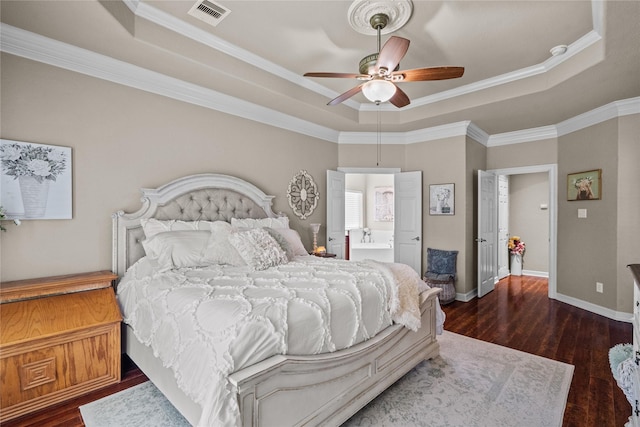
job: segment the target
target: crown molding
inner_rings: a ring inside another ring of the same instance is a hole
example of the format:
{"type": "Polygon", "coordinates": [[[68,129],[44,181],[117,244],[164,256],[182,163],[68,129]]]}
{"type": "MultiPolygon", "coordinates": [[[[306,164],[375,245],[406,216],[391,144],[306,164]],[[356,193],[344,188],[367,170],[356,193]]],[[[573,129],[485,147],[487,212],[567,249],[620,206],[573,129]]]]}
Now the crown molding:
{"type": "Polygon", "coordinates": [[[332,129],[243,100],[194,84],[100,54],[55,40],[2,23],[0,23],[0,50],[14,55],[141,90],[251,120],[287,130],[337,143],[339,133],[332,129]]]}
{"type": "MultiPolygon", "coordinates": [[[[132,12],[138,17],[146,20],[194,41],[244,62],[262,70],[331,99],[340,94],[310,79],[289,70],[263,58],[251,52],[232,44],[225,40],[156,8],[145,2],[138,0],[128,0],[124,2],[132,12]]],[[[356,109],[361,104],[353,100],[348,100],[342,103],[356,109]]]]}
{"type": "Polygon", "coordinates": [[[557,138],[594,125],[604,122],[604,121],[628,115],[640,114],[640,97],[636,97],[622,100],[615,101],[566,120],[554,125],[540,127],[505,133],[496,134],[489,136],[487,146],[491,147],[543,140],[557,138]]]}
{"type": "MultiPolygon", "coordinates": [[[[331,99],[340,94],[324,86],[250,52],[240,48],[212,34],[156,8],[140,0],[125,0],[125,4],[136,16],[154,23],[167,29],[259,68],[267,72],[331,99]]],[[[581,52],[602,39],[602,29],[604,25],[604,5],[602,0],[592,0],[593,30],[569,45],[566,54],[549,58],[542,63],[504,74],[413,100],[405,109],[415,108],[502,85],[538,75],[547,72],[581,52]]],[[[376,111],[380,108],[373,103],[361,103],[350,99],[342,103],[350,107],[362,111],[376,111]]],[[[386,102],[382,107],[382,111],[395,111],[395,108],[386,102]]]]}
{"type": "MultiPolygon", "coordinates": [[[[94,52],[42,36],[4,23],[0,23],[0,51],[104,80],[207,108],[331,142],[343,144],[370,144],[376,142],[376,132],[342,132],[304,120],[200,86],[94,52]]],[[[381,132],[383,144],[410,144],[465,135],[489,147],[555,138],[599,123],[613,118],[640,113],[640,97],[613,102],[554,125],[505,133],[490,135],[469,120],[405,132],[381,132]]]]}
{"type": "Polygon", "coordinates": [[[562,136],[597,124],[608,120],[628,115],[636,114],[640,113],[640,97],[636,97],[623,100],[615,101],[561,122],[556,125],[558,132],[558,136],[562,136]]]}

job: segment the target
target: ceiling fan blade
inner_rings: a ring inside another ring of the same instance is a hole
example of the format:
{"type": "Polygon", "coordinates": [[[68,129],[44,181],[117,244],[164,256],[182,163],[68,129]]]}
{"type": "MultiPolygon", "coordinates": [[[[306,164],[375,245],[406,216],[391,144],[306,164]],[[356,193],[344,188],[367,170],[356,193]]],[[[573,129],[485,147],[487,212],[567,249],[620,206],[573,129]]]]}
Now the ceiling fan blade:
{"type": "Polygon", "coordinates": [[[327,105],[331,105],[331,106],[339,104],[362,91],[362,86],[365,84],[361,84],[353,88],[337,97],[330,101],[327,105]]]}
{"type": "Polygon", "coordinates": [[[365,78],[369,80],[370,76],[361,74],[345,73],[321,72],[308,72],[302,76],[309,77],[334,78],[365,78]]]}
{"type": "Polygon", "coordinates": [[[410,41],[407,39],[395,36],[391,36],[387,41],[382,48],[379,53],[378,59],[375,68],[376,73],[381,68],[386,68],[390,74],[395,68],[396,68],[400,61],[405,55],[409,47],[410,41]]]}
{"type": "Polygon", "coordinates": [[[461,77],[464,73],[464,67],[432,67],[428,68],[424,68],[398,71],[391,74],[392,76],[404,76],[400,81],[408,82],[415,81],[420,81],[439,80],[457,78],[461,77]]]}
{"type": "Polygon", "coordinates": [[[395,106],[399,108],[401,108],[405,106],[410,104],[410,100],[407,94],[403,91],[396,85],[396,91],[394,95],[390,98],[389,102],[395,106]]]}

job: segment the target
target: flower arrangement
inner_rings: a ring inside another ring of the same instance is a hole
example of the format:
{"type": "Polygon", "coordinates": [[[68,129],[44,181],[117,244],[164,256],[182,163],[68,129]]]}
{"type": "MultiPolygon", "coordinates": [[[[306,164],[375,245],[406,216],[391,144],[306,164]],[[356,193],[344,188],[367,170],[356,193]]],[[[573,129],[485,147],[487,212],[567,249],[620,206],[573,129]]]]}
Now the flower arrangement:
{"type": "Polygon", "coordinates": [[[513,236],[509,238],[508,244],[508,248],[511,254],[518,254],[522,256],[524,256],[524,254],[526,250],[526,246],[519,236],[513,236]]]}
{"type": "Polygon", "coordinates": [[[29,176],[41,183],[45,180],[55,181],[57,176],[61,174],[66,168],[66,157],[64,152],[53,147],[36,144],[22,144],[13,143],[0,145],[0,159],[6,175],[12,176],[16,179],[21,176],[29,176]]]}
{"type": "MultiPolygon", "coordinates": [[[[7,229],[2,225],[1,221],[7,220],[4,208],[1,205],[0,208],[0,231],[7,231],[7,229]]],[[[16,219],[13,219],[13,221],[15,225],[20,225],[21,223],[20,219],[16,219]]]]}

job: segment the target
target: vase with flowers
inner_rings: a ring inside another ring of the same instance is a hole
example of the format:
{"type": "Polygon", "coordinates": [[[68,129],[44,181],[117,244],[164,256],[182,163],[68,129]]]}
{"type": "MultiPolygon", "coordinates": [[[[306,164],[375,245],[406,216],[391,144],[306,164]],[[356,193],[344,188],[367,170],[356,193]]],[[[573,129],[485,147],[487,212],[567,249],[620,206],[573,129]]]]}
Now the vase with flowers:
{"type": "Polygon", "coordinates": [[[510,253],[511,257],[510,270],[511,275],[521,276],[522,274],[523,258],[526,250],[526,246],[519,236],[513,236],[509,238],[508,245],[508,249],[510,253]]]}
{"type": "Polygon", "coordinates": [[[55,147],[38,144],[22,143],[9,143],[0,145],[0,159],[4,174],[12,177],[19,182],[25,218],[39,218],[44,216],[46,209],[50,181],[56,181],[56,177],[66,170],[67,162],[65,153],[55,147]]]}

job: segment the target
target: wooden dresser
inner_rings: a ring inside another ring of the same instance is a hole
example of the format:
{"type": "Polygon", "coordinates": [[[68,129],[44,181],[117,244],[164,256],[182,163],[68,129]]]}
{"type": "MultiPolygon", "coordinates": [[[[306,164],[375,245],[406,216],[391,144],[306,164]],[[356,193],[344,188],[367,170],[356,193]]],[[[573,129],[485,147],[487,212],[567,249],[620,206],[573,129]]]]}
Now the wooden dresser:
{"type": "Polygon", "coordinates": [[[46,407],[120,381],[121,371],[120,336],[121,316],[111,283],[117,276],[109,271],[97,272],[0,283],[0,422],[46,407]]]}

